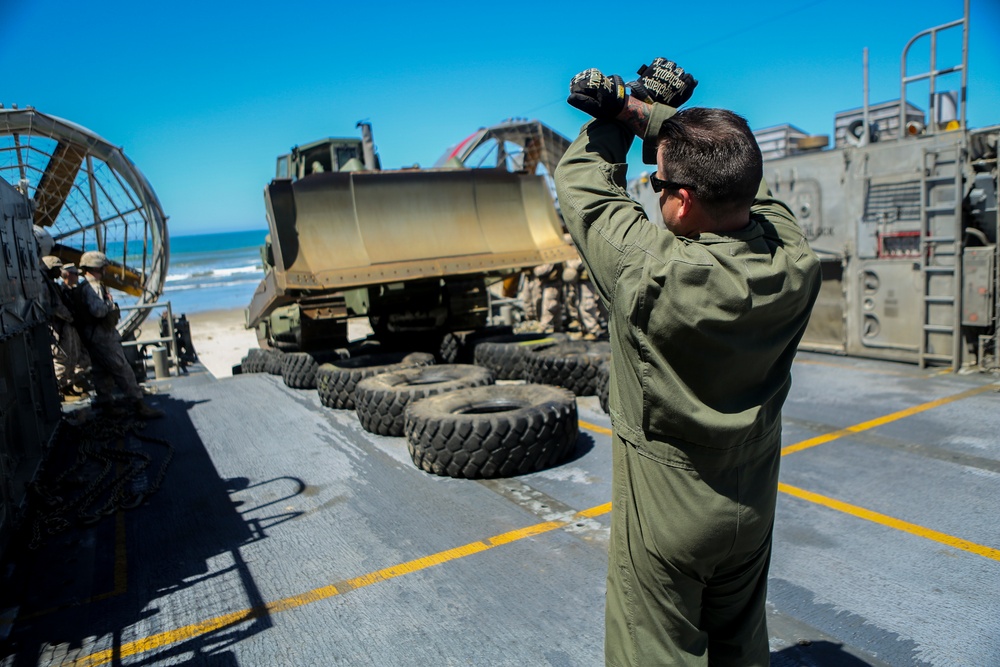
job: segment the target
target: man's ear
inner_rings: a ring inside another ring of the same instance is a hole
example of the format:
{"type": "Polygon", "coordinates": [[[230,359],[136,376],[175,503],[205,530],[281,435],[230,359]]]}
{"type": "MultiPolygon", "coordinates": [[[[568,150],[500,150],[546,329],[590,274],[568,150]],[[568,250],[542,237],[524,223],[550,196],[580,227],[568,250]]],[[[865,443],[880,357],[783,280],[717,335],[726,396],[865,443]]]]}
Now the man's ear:
{"type": "Polygon", "coordinates": [[[690,215],[693,211],[695,202],[694,201],[692,193],[686,188],[679,188],[676,193],[676,196],[681,200],[676,210],[678,218],[682,219],[690,215]]]}

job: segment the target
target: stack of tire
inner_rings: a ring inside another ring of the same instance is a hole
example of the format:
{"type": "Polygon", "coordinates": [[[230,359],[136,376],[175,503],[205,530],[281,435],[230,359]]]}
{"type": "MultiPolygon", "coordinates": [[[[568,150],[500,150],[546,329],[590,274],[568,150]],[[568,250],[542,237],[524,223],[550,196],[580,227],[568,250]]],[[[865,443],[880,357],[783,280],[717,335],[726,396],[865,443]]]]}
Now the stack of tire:
{"type": "Polygon", "coordinates": [[[531,384],[511,385],[488,385],[434,395],[413,402],[406,408],[404,432],[412,459],[417,466],[426,472],[460,478],[503,477],[534,472],[564,461],[574,449],[578,436],[578,418],[575,397],[567,390],[557,387],[531,384]]]}
{"type": "Polygon", "coordinates": [[[599,369],[602,363],[610,360],[611,351],[609,342],[575,341],[566,341],[539,350],[525,357],[524,378],[528,383],[546,384],[564,387],[577,396],[590,396],[598,393],[599,369]]]}
{"type": "Polygon", "coordinates": [[[413,464],[428,473],[459,478],[494,477],[530,473],[561,462],[573,451],[579,433],[575,396],[562,388],[534,385],[494,385],[494,374],[487,368],[464,364],[433,365],[430,355],[415,352],[404,356],[384,354],[335,361],[321,366],[317,383],[323,405],[340,409],[355,409],[362,427],[375,434],[406,437],[413,464]]]}
{"type": "Polygon", "coordinates": [[[365,354],[331,361],[318,367],[316,371],[316,386],[322,405],[334,409],[355,409],[355,391],[357,386],[363,379],[384,373],[434,364],[434,357],[431,353],[417,352],[392,352],[386,353],[365,354]]]}
{"type": "Polygon", "coordinates": [[[578,436],[578,418],[574,393],[564,388],[539,384],[494,385],[495,378],[520,380],[525,368],[524,358],[536,351],[556,345],[560,340],[540,335],[519,335],[476,341],[474,356],[481,365],[455,364],[435,365],[433,354],[418,352],[375,353],[347,356],[358,349],[323,354],[252,349],[243,361],[243,372],[271,372],[276,363],[286,384],[294,388],[316,388],[322,404],[328,408],[356,410],[362,427],[375,434],[406,437],[413,464],[428,473],[459,478],[484,478],[531,473],[562,462],[573,452],[578,436]]]}
{"type": "Polygon", "coordinates": [[[264,366],[263,371],[271,375],[282,375],[282,371],[284,363],[284,354],[281,350],[275,349],[265,351],[268,352],[264,366]]]}
{"type": "Polygon", "coordinates": [[[264,362],[264,350],[257,348],[251,348],[241,361],[241,373],[247,374],[263,372],[264,362]]]}
{"type": "Polygon", "coordinates": [[[301,389],[317,389],[317,382],[318,372],[321,366],[328,362],[348,357],[349,352],[344,349],[327,352],[292,352],[284,353],[281,366],[281,375],[286,385],[292,388],[301,389]]]}
{"type": "Polygon", "coordinates": [[[460,364],[446,364],[397,369],[366,378],[358,382],[354,392],[354,402],[361,426],[371,432],[388,436],[404,436],[405,414],[407,406],[425,397],[494,384],[494,376],[490,370],[479,366],[460,364]]]}
{"type": "Polygon", "coordinates": [[[527,358],[535,352],[551,347],[565,340],[563,335],[534,334],[527,333],[507,335],[489,338],[476,342],[474,349],[475,364],[492,370],[497,380],[516,380],[525,379],[525,363],[527,358]]]}
{"type": "Polygon", "coordinates": [[[611,367],[610,359],[601,363],[598,369],[597,388],[597,392],[602,410],[607,414],[610,414],[609,403],[610,365],[611,367]]]}
{"type": "Polygon", "coordinates": [[[241,361],[241,372],[245,374],[254,373],[263,373],[280,374],[281,370],[282,356],[282,351],[271,349],[251,348],[248,353],[241,361]],[[273,369],[277,367],[277,372],[273,369]]]}

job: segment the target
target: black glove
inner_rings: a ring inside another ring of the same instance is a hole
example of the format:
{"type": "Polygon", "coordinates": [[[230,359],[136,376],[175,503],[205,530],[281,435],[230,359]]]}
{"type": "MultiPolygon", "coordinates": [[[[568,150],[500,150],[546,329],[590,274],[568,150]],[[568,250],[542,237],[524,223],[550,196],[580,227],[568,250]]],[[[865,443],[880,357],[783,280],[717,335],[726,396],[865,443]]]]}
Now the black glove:
{"type": "Polygon", "coordinates": [[[664,58],[658,57],[653,60],[651,65],[643,65],[638,71],[639,79],[627,84],[635,97],[649,103],[660,103],[675,107],[679,107],[690,99],[698,82],[675,63],[664,58]]]}
{"type": "Polygon", "coordinates": [[[626,102],[626,89],[622,78],[616,75],[606,76],[597,69],[592,68],[579,73],[570,82],[570,93],[567,100],[569,104],[598,119],[614,119],[624,107],[626,102]]]}

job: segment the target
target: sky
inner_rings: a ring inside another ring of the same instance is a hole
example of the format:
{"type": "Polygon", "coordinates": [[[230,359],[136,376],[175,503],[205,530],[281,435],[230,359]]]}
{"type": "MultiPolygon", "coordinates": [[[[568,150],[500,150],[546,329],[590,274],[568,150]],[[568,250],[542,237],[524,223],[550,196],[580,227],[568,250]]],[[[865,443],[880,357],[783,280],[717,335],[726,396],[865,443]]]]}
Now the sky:
{"type": "MultiPolygon", "coordinates": [[[[0,104],[34,108],[86,127],[125,152],[149,180],[169,218],[170,235],[266,229],[263,189],[274,175],[275,158],[294,146],[325,137],[358,137],[357,121],[370,121],[383,167],[431,166],[444,151],[477,129],[511,118],[537,119],[572,139],[587,117],[565,103],[570,78],[592,66],[630,79],[638,67],[660,55],[676,61],[700,81],[689,106],[726,107],[744,115],[755,130],[787,122],[811,134],[832,134],[835,113],[861,106],[863,99],[863,48],[869,47],[871,104],[899,98],[900,53],[919,31],[963,17],[963,0],[747,2],[645,3],[630,6],[589,0],[524,3],[442,2],[236,2],[176,0],[170,3],[62,0],[0,0],[0,104]]],[[[1000,123],[1000,0],[971,0],[967,115],[970,128],[1000,123]]],[[[961,61],[960,30],[938,45],[938,67],[961,61]]],[[[911,48],[910,72],[927,70],[928,38],[911,48]]],[[[630,176],[642,169],[637,145],[630,156],[630,176]]],[[[915,88],[909,100],[926,110],[926,94],[915,88]]]]}

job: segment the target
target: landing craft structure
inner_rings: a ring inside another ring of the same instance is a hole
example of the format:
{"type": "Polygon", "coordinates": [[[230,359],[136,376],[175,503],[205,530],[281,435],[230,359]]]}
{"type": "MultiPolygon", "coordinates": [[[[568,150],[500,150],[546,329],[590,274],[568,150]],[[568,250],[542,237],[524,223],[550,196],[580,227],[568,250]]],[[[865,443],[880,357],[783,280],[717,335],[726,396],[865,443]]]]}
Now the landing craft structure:
{"type": "Polygon", "coordinates": [[[0,108],[0,334],[0,553],[24,510],[28,487],[44,457],[61,415],[53,370],[40,253],[58,256],[64,263],[78,263],[83,252],[101,250],[111,260],[103,279],[124,311],[118,328],[124,339],[135,333],[162,292],[169,262],[166,217],[150,184],[123,151],[81,126],[30,108],[0,108]]]}
{"type": "MultiPolygon", "coordinates": [[[[866,85],[864,106],[836,114],[833,147],[828,137],[810,135],[789,124],[755,131],[764,157],[764,175],[773,193],[791,207],[822,263],[822,289],[801,345],[802,349],[935,366],[988,370],[1000,367],[997,324],[1000,313],[997,194],[999,190],[997,161],[998,125],[972,130],[966,125],[968,4],[963,18],[919,33],[904,48],[901,61],[900,99],[869,105],[866,85]],[[949,61],[932,50],[945,41],[942,34],[961,31],[961,55],[949,61]],[[914,72],[907,63],[930,45],[929,71],[914,72]],[[928,114],[910,101],[907,92],[927,93],[928,114]]],[[[630,184],[630,192],[661,225],[656,198],[645,175],[630,184]]]]}

